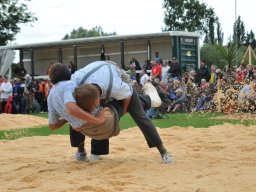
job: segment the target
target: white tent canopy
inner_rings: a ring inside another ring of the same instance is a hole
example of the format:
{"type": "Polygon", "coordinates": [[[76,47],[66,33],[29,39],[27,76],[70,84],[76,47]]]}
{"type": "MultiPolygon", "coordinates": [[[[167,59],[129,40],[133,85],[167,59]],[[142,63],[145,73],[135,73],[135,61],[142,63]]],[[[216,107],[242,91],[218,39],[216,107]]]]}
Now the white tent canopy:
{"type": "Polygon", "coordinates": [[[7,72],[10,79],[11,76],[11,64],[13,63],[15,56],[15,52],[13,50],[1,49],[0,50],[0,75],[7,75],[7,72]]]}

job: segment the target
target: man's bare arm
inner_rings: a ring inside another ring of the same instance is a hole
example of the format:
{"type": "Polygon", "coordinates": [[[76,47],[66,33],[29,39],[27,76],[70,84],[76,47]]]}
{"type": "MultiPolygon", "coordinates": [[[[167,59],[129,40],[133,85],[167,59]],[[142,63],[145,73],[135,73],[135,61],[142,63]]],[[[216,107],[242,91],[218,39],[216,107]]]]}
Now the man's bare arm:
{"type": "Polygon", "coordinates": [[[63,126],[67,121],[68,120],[63,119],[59,119],[57,123],[53,124],[49,124],[48,126],[50,130],[54,130],[59,128],[63,126]]]}
{"type": "Polygon", "coordinates": [[[130,104],[131,98],[131,96],[128,97],[123,100],[123,115],[126,113],[130,104]]]}
{"type": "Polygon", "coordinates": [[[81,108],[75,103],[74,102],[70,102],[66,104],[66,108],[68,113],[73,116],[77,118],[94,124],[99,125],[105,122],[107,118],[107,116],[106,115],[102,115],[98,117],[96,117],[85,111],[81,108]]]}

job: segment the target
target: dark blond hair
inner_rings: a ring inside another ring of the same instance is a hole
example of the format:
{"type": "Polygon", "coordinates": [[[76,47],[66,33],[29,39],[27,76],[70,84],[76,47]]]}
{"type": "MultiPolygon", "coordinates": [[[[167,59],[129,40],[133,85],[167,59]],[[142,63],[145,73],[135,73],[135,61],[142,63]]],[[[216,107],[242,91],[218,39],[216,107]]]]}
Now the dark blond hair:
{"type": "Polygon", "coordinates": [[[91,84],[83,84],[74,89],[73,95],[76,100],[77,104],[84,110],[88,112],[92,112],[94,110],[95,104],[95,100],[99,98],[99,92],[96,86],[95,86],[91,84]]]}

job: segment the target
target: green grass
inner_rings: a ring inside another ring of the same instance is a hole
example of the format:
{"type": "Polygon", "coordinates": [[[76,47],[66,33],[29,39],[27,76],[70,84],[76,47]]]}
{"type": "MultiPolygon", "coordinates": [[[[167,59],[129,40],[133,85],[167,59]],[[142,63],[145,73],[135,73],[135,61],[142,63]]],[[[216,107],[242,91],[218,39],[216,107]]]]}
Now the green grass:
{"type": "MultiPolygon", "coordinates": [[[[222,116],[224,114],[218,113],[180,113],[178,114],[168,114],[169,118],[164,117],[163,119],[158,119],[152,120],[156,127],[164,128],[168,128],[174,126],[187,127],[191,126],[195,128],[207,128],[210,126],[219,125],[225,123],[238,124],[242,124],[248,126],[252,125],[256,125],[256,120],[236,120],[218,119],[214,119],[214,117],[222,116]]],[[[12,130],[4,130],[0,131],[0,139],[9,139],[7,140],[17,139],[22,137],[39,136],[46,136],[59,134],[64,135],[69,135],[69,129],[68,124],[59,129],[54,131],[49,131],[48,126],[44,126],[33,128],[28,128],[12,130]]],[[[121,128],[124,129],[137,126],[129,114],[128,114],[121,118],[120,125],[121,128]]],[[[33,114],[33,115],[42,117],[46,118],[49,116],[46,114],[33,114]]]]}

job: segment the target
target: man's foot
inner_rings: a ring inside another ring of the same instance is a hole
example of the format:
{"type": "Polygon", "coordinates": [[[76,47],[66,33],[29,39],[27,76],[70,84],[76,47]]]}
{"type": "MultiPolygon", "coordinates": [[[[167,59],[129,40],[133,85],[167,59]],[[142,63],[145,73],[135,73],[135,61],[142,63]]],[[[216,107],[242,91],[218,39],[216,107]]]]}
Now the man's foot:
{"type": "Polygon", "coordinates": [[[100,155],[97,155],[91,154],[89,159],[89,163],[90,162],[98,161],[100,157],[100,155]]]}
{"type": "Polygon", "coordinates": [[[86,152],[82,152],[76,151],[74,158],[78,161],[86,161],[86,152]]]}
{"type": "Polygon", "coordinates": [[[174,163],[175,161],[170,154],[166,153],[163,155],[162,156],[162,163],[166,164],[169,163],[174,163]]]}

